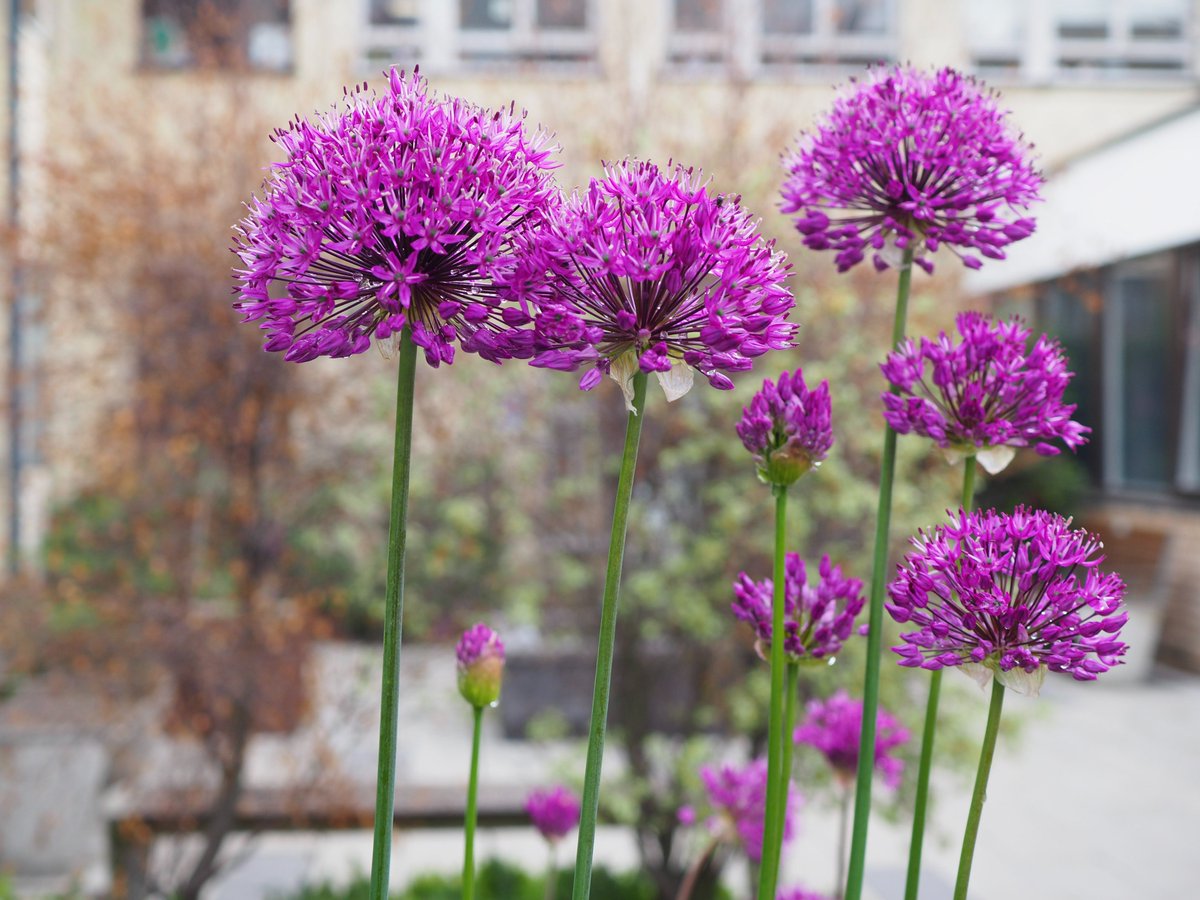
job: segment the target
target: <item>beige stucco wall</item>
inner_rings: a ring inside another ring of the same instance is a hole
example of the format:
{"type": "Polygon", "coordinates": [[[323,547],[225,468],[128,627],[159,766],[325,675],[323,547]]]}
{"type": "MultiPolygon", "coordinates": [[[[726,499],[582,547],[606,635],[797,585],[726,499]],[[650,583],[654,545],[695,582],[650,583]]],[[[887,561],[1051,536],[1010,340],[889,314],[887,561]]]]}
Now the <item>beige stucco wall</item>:
{"type": "MultiPolygon", "coordinates": [[[[720,186],[763,198],[762,213],[776,232],[787,228],[769,208],[777,185],[778,155],[830,102],[834,83],[845,75],[831,72],[756,73],[731,78],[727,71],[681,74],[665,66],[667,0],[601,0],[598,62],[576,71],[427,69],[435,88],[493,105],[514,100],[557,134],[564,148],[563,183],[576,184],[597,171],[597,160],[635,154],[702,165],[720,186]]],[[[187,72],[152,72],[139,68],[140,0],[38,0],[32,4],[46,76],[41,96],[24,98],[44,123],[46,152],[59,159],[75,159],[81,177],[104,177],[88,171],[88,135],[109,128],[114,107],[143,118],[158,152],[173,155],[181,167],[210,165],[189,135],[208,104],[236,103],[245,118],[281,124],[293,115],[325,109],[340,96],[342,84],[379,76],[359,63],[360,24],[353,13],[359,4],[316,0],[292,0],[293,73],[209,77],[187,72]]],[[[1048,167],[1197,101],[1197,81],[1185,79],[1062,85],[1017,83],[998,85],[1007,104],[1048,167]]],[[[123,373],[118,336],[93,323],[81,333],[68,305],[48,304],[53,345],[44,410],[44,447],[51,497],[66,497],[86,478],[89,465],[78,449],[94,444],[104,430],[103,413],[90,396],[97,378],[117,391],[123,373]]],[[[970,60],[957,4],[938,0],[899,0],[901,58],[919,65],[964,65],[970,60]]],[[[25,200],[34,212],[54,186],[34,181],[25,200]]],[[[48,276],[41,284],[59,296],[77,293],[81,287],[48,276]]],[[[272,154],[263,125],[262,159],[272,154]]],[[[0,485],[0,507],[6,506],[7,481],[0,485]]],[[[113,261],[113,278],[120,278],[121,262],[113,261]]]]}

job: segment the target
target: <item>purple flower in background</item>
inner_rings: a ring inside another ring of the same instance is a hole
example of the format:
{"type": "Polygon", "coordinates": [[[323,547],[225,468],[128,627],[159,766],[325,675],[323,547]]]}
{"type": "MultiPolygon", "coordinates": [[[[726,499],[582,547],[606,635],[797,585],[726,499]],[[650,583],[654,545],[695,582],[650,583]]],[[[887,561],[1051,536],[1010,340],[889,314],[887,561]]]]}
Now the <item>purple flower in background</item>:
{"type": "Polygon", "coordinates": [[[472,706],[483,707],[494,705],[500,696],[505,656],[504,646],[497,633],[484,624],[480,623],[466,629],[456,647],[459,692],[472,706]]]}
{"type": "Polygon", "coordinates": [[[758,464],[759,477],[767,484],[786,486],[792,484],[810,469],[825,459],[834,440],[831,425],[831,406],[828,382],[824,381],[814,390],[808,390],[800,368],[791,375],[783,371],[775,384],[768,379],[743,410],[742,418],[736,427],[737,433],[758,464]]]}
{"type": "Polygon", "coordinates": [[[808,890],[797,887],[778,893],[777,900],[831,900],[827,896],[818,892],[808,890]]]}
{"type": "Polygon", "coordinates": [[[492,112],[456,99],[430,96],[424,79],[391,69],[387,90],[381,97],[362,88],[347,92],[344,111],[334,111],[313,121],[297,120],[273,136],[285,153],[237,229],[239,299],[235,305],[246,321],[261,321],[268,351],[284,351],[286,360],[305,361],[321,356],[342,357],[366,351],[373,338],[387,348],[406,324],[431,366],[453,362],[454,344],[494,361],[531,356],[529,317],[518,304],[506,303],[501,286],[513,268],[512,239],[539,221],[545,207],[560,197],[550,175],[553,147],[544,132],[528,133],[515,110],[492,112]]]}
{"type": "MultiPolygon", "coordinates": [[[[808,744],[821,752],[838,777],[848,784],[853,780],[857,771],[863,715],[863,701],[850,698],[844,691],[840,690],[825,701],[816,700],[809,702],[806,721],[796,729],[793,736],[794,742],[808,744]]],[[[875,767],[881,774],[885,783],[892,788],[899,786],[904,766],[903,760],[891,755],[891,751],[908,740],[909,732],[886,710],[878,708],[876,720],[875,767]]]]}
{"type": "Polygon", "coordinates": [[[899,624],[916,626],[918,630],[901,634],[902,645],[894,648],[902,666],[936,669],[959,665],[984,685],[993,674],[1008,687],[1021,693],[1036,694],[1047,670],[1070,673],[1076,680],[1091,680],[1120,662],[1128,647],[1117,637],[1128,616],[1121,603],[1125,586],[1118,574],[1099,571],[1101,542],[1085,530],[1072,528],[1070,520],[1048,512],[1020,507],[1011,515],[994,511],[957,514],[957,519],[911,538],[915,550],[907,555],[889,589],[888,611],[899,624]]]}
{"type": "Polygon", "coordinates": [[[1032,234],[1036,223],[1021,212],[1038,199],[1042,178],[1029,159],[1032,147],[1009,126],[993,92],[951,68],[926,73],[907,66],[873,68],[862,80],[854,80],[813,132],[802,136],[796,149],[784,157],[787,174],[782,190],[782,212],[797,215],[796,224],[808,248],[835,251],[838,270],[846,271],[870,254],[877,270],[899,263],[899,252],[912,249],[915,261],[929,272],[934,267],[926,255],[945,243],[969,268],[980,268],[980,256],[1003,260],[1005,246],[1032,234]]]}
{"type": "MultiPolygon", "coordinates": [[[[766,802],[768,767],[766,758],[760,758],[741,766],[726,764],[716,767],[705,766],[699,770],[711,804],[718,814],[709,821],[709,828],[740,844],[752,862],[761,862],[763,847],[763,826],[766,802]]],[[[791,840],[795,829],[794,819],[798,814],[803,801],[789,779],[787,807],[785,813],[784,842],[791,840]]]]}
{"type": "Polygon", "coordinates": [[[563,786],[556,786],[546,790],[535,790],[528,796],[524,808],[535,826],[547,840],[553,843],[564,837],[578,824],[580,816],[580,802],[572,792],[563,786]]]}
{"type": "Polygon", "coordinates": [[[606,166],[604,179],[593,179],[585,192],[577,192],[551,216],[550,225],[531,235],[513,284],[541,307],[535,323],[535,366],[570,371],[587,368],[579,384],[584,390],[594,388],[606,373],[619,383],[630,406],[635,371],[655,372],[669,400],[682,396],[691,386],[694,369],[701,371],[716,388],[733,387],[725,372],[745,371],[765,351],[789,347],[796,328],[785,320],[794,302],[784,283],[789,268],[772,242],[764,241],[737,196],[711,194],[698,171],[678,167],[666,172],[649,162],[629,160],[606,166]]]}
{"type": "MultiPolygon", "coordinates": [[[[794,661],[813,659],[832,659],[852,633],[854,620],[864,605],[861,580],[845,577],[839,567],[832,565],[828,555],[823,555],[819,568],[820,584],[809,583],[804,560],[798,554],[790,552],[785,556],[785,653],[794,661]]],[[[735,617],[753,626],[759,643],[759,652],[765,658],[772,639],[773,579],[754,581],[743,571],[734,584],[735,600],[731,607],[735,617]]]]}
{"type": "Polygon", "coordinates": [[[1073,451],[1086,442],[1090,429],[1071,419],[1076,406],[1063,403],[1063,394],[1072,376],[1060,345],[1043,335],[1029,348],[1030,331],[1018,320],[996,321],[973,311],[958,315],[955,322],[961,339],[957,344],[943,331],[935,342],[924,338],[918,344],[909,339],[890,354],[881,368],[888,381],[902,393],[884,393],[885,419],[900,434],[912,432],[928,437],[955,456],[976,455],[987,470],[993,474],[1003,469],[1015,454],[1014,448],[1032,446],[1042,455],[1056,455],[1061,451],[1049,441],[1060,440],[1073,451]]]}

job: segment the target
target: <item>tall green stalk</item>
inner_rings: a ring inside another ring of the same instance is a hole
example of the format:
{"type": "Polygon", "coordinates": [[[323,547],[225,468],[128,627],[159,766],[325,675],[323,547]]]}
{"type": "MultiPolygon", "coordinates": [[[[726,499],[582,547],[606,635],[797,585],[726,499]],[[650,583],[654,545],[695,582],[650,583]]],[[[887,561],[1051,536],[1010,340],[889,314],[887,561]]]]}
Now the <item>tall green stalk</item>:
{"type": "Polygon", "coordinates": [[[474,715],[472,753],[471,758],[466,811],[464,827],[465,835],[464,860],[462,878],[462,900],[474,900],[475,867],[474,862],[474,839],[476,827],[477,813],[478,776],[482,723],[484,707],[476,706],[472,708],[474,715]]]}
{"type": "Polygon", "coordinates": [[[986,789],[994,754],[1006,687],[993,674],[992,691],[984,737],[962,848],[954,895],[954,900],[966,900],[978,829],[986,794],[986,789]]]}
{"type": "Polygon", "coordinates": [[[772,488],[775,498],[775,530],[772,619],[770,654],[771,687],[768,732],[768,772],[766,806],[764,813],[764,849],[759,875],[758,900],[774,900],[777,880],[782,838],[780,811],[786,808],[786,800],[780,789],[783,751],[783,721],[785,702],[785,605],[786,571],[785,567],[787,487],[774,484],[772,488]]]}
{"type": "Polygon", "coordinates": [[[794,748],[793,736],[795,721],[799,664],[790,660],[786,664],[785,695],[782,735],[782,754],[779,775],[779,801],[776,806],[775,833],[777,840],[775,859],[776,882],[771,886],[774,892],[778,882],[778,873],[782,856],[782,847],[786,829],[787,803],[791,780],[794,748]]]}
{"type": "MultiPolygon", "coordinates": [[[[844,900],[859,900],[862,893],[873,774],[883,622],[883,597],[886,575],[897,435],[890,426],[885,426],[868,616],[868,644],[863,699],[863,716],[856,784],[852,841],[844,900]]],[[[898,346],[904,335],[912,271],[913,250],[905,250],[900,270],[891,347],[898,346]]]]}
{"type": "Polygon", "coordinates": [[[387,566],[379,743],[370,900],[385,900],[388,889],[394,812],[398,707],[398,685],[402,623],[407,514],[412,436],[412,420],[416,362],[416,348],[406,326],[401,333],[398,358],[396,416],[387,566]]]}
{"type": "Polygon", "coordinates": [[[611,682],[619,593],[628,517],[645,404],[647,375],[639,370],[633,377],[633,410],[629,413],[617,487],[603,597],[593,698],[572,896],[573,900],[588,900],[590,890],[600,783],[611,682]]]}
{"type": "MultiPolygon", "coordinates": [[[[921,755],[919,765],[905,894],[905,900],[917,900],[918,896],[924,833],[926,825],[928,796],[940,693],[944,669],[936,669],[931,674],[923,731],[921,755]]],[[[971,455],[964,460],[964,471],[961,506],[967,513],[972,509],[976,466],[975,456],[971,455]]]]}

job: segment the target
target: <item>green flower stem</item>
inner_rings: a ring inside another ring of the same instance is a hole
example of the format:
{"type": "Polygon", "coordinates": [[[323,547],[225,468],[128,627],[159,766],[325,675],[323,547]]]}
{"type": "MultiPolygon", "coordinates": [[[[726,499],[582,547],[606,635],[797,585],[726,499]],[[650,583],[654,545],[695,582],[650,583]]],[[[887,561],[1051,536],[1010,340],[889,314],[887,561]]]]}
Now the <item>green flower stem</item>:
{"type": "Polygon", "coordinates": [[[477,816],[478,774],[482,724],[484,708],[476,706],[473,710],[474,714],[472,753],[471,758],[465,821],[465,843],[462,882],[463,900],[474,900],[475,867],[474,862],[474,839],[477,816]]]}
{"type": "Polygon", "coordinates": [[[398,687],[403,605],[404,573],[416,356],[416,349],[407,327],[401,332],[398,359],[396,416],[387,566],[377,786],[370,892],[370,900],[385,900],[388,890],[394,811],[398,714],[398,687]]]}
{"type": "Polygon", "coordinates": [[[775,496],[775,528],[772,625],[770,652],[770,666],[771,686],[768,731],[768,772],[766,806],[764,813],[764,834],[763,855],[759,875],[758,900],[774,900],[778,871],[782,833],[778,826],[781,820],[780,811],[786,804],[780,791],[782,767],[784,699],[786,667],[784,651],[786,573],[785,568],[787,487],[774,485],[772,489],[775,496]]]}
{"type": "MultiPolygon", "coordinates": [[[[885,426],[871,584],[869,597],[868,642],[863,699],[863,715],[856,783],[852,840],[847,878],[845,900],[860,900],[863,884],[873,774],[883,622],[883,598],[886,576],[897,436],[891,426],[885,426]]],[[[892,336],[892,349],[903,340],[911,281],[913,252],[911,247],[905,251],[900,271],[892,336]]]]}
{"type": "Polygon", "coordinates": [[[588,900],[590,890],[600,783],[611,682],[618,602],[628,517],[645,404],[647,375],[639,370],[633,377],[633,410],[629,413],[616,495],[604,590],[581,812],[572,894],[573,900],[588,900]]]}
{"type": "Polygon", "coordinates": [[[782,745],[782,754],[779,775],[779,800],[776,808],[775,831],[777,845],[775,865],[776,869],[776,886],[778,882],[778,870],[782,855],[782,848],[785,831],[788,794],[791,781],[794,745],[792,738],[795,720],[799,663],[789,660],[786,666],[785,704],[781,737],[782,745]]]}
{"type": "Polygon", "coordinates": [[[690,900],[693,892],[706,863],[720,842],[720,837],[714,835],[706,844],[700,855],[688,870],[682,883],[676,895],[675,900],[690,900]]]}
{"type": "Polygon", "coordinates": [[[993,677],[992,692],[982,749],[963,842],[954,896],[954,900],[966,900],[969,880],[979,824],[986,795],[986,789],[995,749],[1003,703],[1005,688],[998,678],[993,677]]]}
{"type": "MultiPolygon", "coordinates": [[[[926,824],[928,796],[940,693],[944,669],[936,669],[931,673],[931,677],[924,723],[921,754],[919,764],[905,895],[905,900],[917,900],[918,896],[924,833],[926,824]]],[[[976,458],[972,455],[964,459],[964,472],[962,492],[962,509],[968,513],[972,508],[976,467],[976,458]]]]}
{"type": "Polygon", "coordinates": [[[544,900],[555,900],[556,895],[557,879],[556,842],[547,842],[549,849],[547,870],[544,888],[544,900]]]}

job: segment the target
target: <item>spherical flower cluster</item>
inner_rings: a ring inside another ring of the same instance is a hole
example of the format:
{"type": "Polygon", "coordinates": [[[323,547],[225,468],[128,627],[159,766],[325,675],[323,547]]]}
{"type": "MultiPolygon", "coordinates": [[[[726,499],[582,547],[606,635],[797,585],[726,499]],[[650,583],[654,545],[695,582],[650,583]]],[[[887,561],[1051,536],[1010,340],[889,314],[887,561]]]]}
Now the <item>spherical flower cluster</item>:
{"type": "Polygon", "coordinates": [[[530,316],[517,304],[506,303],[502,286],[513,269],[512,241],[539,221],[546,207],[561,198],[551,178],[553,145],[543,132],[529,133],[514,110],[494,112],[461,101],[430,96],[423,78],[391,70],[385,94],[368,93],[365,86],[346,93],[345,108],[311,121],[297,120],[273,136],[285,153],[239,226],[235,250],[240,259],[238,308],[246,321],[261,321],[268,351],[283,351],[289,361],[307,361],[319,356],[342,357],[365,351],[374,339],[389,345],[406,325],[431,366],[453,361],[454,344],[494,361],[531,356],[530,316]]]}
{"type": "Polygon", "coordinates": [[[524,808],[534,825],[547,840],[553,843],[567,835],[579,822],[581,809],[579,800],[571,791],[561,785],[549,789],[533,791],[527,798],[524,808]]]}
{"type": "Polygon", "coordinates": [[[687,392],[697,369],[717,388],[733,387],[726,373],[749,370],[753,359],[772,349],[789,347],[796,327],[785,321],[794,301],[783,285],[789,269],[772,243],[761,240],[754,222],[735,196],[711,194],[698,171],[678,167],[666,172],[649,162],[629,160],[606,166],[604,179],[593,179],[585,192],[576,192],[531,238],[513,283],[541,307],[535,322],[535,366],[572,371],[587,367],[579,385],[585,390],[595,387],[606,373],[617,381],[631,403],[633,374],[655,372],[670,401],[687,392]]]}
{"type": "Polygon", "coordinates": [[[923,337],[919,344],[910,339],[890,354],[881,368],[885,377],[900,393],[884,393],[885,419],[900,434],[912,432],[928,437],[955,456],[976,455],[987,470],[994,474],[1005,467],[1019,447],[1034,446],[1040,455],[1057,455],[1061,450],[1049,442],[1059,439],[1073,451],[1086,442],[1090,429],[1071,419],[1076,406],[1063,403],[1063,394],[1072,376],[1060,345],[1042,334],[1030,349],[1031,331],[1018,320],[995,321],[978,313],[966,312],[955,318],[961,340],[957,343],[943,331],[935,342],[923,337]]]}
{"type": "Polygon", "coordinates": [[[461,695],[474,706],[480,708],[494,705],[500,697],[505,656],[504,646],[497,633],[484,624],[479,623],[465,630],[456,647],[458,688],[461,695]]]}
{"type": "MultiPolygon", "coordinates": [[[[819,565],[820,583],[809,583],[804,560],[798,554],[790,552],[785,555],[785,629],[784,652],[793,661],[828,659],[830,663],[852,633],[854,620],[864,605],[861,581],[844,576],[840,568],[832,564],[827,554],[823,556],[819,565]]],[[[743,571],[734,584],[735,599],[731,607],[735,617],[753,627],[757,636],[760,654],[766,658],[772,639],[773,579],[754,581],[743,571]]]]}
{"type": "Polygon", "coordinates": [[[912,538],[915,550],[906,557],[889,589],[888,611],[900,625],[915,625],[918,630],[901,634],[902,645],[894,648],[902,666],[936,669],[958,665],[985,683],[993,674],[1010,689],[1036,695],[1046,670],[1071,674],[1076,680],[1091,680],[1120,662],[1128,647],[1117,637],[1128,617],[1121,604],[1125,585],[1117,574],[1099,571],[1101,544],[1097,538],[1059,515],[1019,507],[1012,515],[993,511],[959,512],[953,521],[912,538]]]}
{"type": "MultiPolygon", "coordinates": [[[[816,700],[809,702],[807,717],[803,724],[796,728],[793,738],[796,743],[808,744],[821,752],[838,777],[848,784],[857,773],[863,717],[863,701],[851,698],[843,691],[839,691],[825,701],[816,700]]],[[[887,785],[893,788],[899,786],[904,766],[903,760],[890,754],[892,750],[909,740],[909,732],[886,710],[878,708],[876,720],[875,766],[887,785]]]]}
{"type": "Polygon", "coordinates": [[[948,68],[931,73],[901,66],[875,68],[838,98],[828,116],[783,159],[788,174],[782,189],[782,212],[798,215],[796,225],[809,248],[835,251],[838,270],[846,271],[870,254],[877,270],[895,264],[900,253],[911,250],[917,263],[930,272],[933,267],[926,255],[945,243],[969,268],[980,268],[980,256],[1003,260],[1005,246],[1032,234],[1036,223],[1021,212],[1038,199],[1042,178],[1030,160],[1031,146],[1010,128],[994,94],[972,78],[948,68]]]}
{"type": "Polygon", "coordinates": [[[808,390],[800,368],[791,375],[783,371],[775,384],[768,379],[743,410],[743,417],[735,428],[745,447],[755,458],[760,479],[769,485],[789,486],[826,458],[834,439],[831,427],[831,405],[828,382],[823,380],[816,389],[808,390]]]}
{"type": "MultiPolygon", "coordinates": [[[[763,849],[763,830],[767,791],[768,765],[766,758],[760,758],[741,766],[726,764],[716,767],[705,766],[700,769],[701,778],[705,786],[709,802],[716,814],[708,820],[708,828],[718,836],[740,844],[750,860],[757,863],[761,861],[763,849]]],[[[795,830],[795,820],[804,801],[801,796],[789,780],[784,825],[784,843],[791,840],[795,830]]],[[[680,822],[688,825],[695,820],[695,812],[688,806],[679,811],[680,822]]]]}

